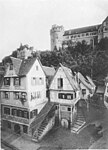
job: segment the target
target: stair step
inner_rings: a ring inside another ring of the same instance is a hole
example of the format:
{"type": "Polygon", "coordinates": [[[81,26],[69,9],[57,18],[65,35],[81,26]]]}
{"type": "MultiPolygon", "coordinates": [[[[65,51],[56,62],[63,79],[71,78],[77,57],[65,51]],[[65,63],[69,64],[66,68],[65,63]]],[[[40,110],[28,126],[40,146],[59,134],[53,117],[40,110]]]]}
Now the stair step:
{"type": "Polygon", "coordinates": [[[75,122],[83,123],[85,121],[83,120],[78,120],[75,122]]]}
{"type": "Polygon", "coordinates": [[[84,122],[77,122],[75,123],[76,125],[80,125],[84,122]]]}
{"type": "Polygon", "coordinates": [[[74,127],[78,127],[82,125],[81,123],[80,125],[75,123],[74,126],[74,127]]]}

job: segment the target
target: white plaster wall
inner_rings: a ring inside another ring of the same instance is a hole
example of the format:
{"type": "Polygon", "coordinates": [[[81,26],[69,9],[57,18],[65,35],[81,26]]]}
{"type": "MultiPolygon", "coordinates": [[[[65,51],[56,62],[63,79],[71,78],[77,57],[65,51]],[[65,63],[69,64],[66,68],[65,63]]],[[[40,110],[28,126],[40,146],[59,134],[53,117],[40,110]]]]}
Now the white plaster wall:
{"type": "Polygon", "coordinates": [[[63,86],[62,90],[69,90],[73,91],[72,87],[69,82],[66,76],[61,67],[60,66],[54,78],[53,79],[53,80],[50,86],[50,89],[59,90],[58,87],[58,78],[63,78],[63,86]]]}
{"type": "Polygon", "coordinates": [[[28,97],[29,109],[31,110],[35,109],[39,109],[38,111],[39,113],[39,111],[45,102],[46,100],[47,102],[46,93],[46,77],[37,59],[36,61],[33,65],[31,70],[30,71],[27,75],[27,89],[28,97]],[[37,77],[35,78],[39,77],[43,78],[44,84],[42,85],[32,85],[31,82],[31,78],[33,77],[37,77]],[[32,99],[31,101],[31,94],[32,92],[36,92],[39,91],[41,92],[41,96],[40,98],[32,99]],[[38,66],[38,70],[36,70],[36,66],[38,66]]]}

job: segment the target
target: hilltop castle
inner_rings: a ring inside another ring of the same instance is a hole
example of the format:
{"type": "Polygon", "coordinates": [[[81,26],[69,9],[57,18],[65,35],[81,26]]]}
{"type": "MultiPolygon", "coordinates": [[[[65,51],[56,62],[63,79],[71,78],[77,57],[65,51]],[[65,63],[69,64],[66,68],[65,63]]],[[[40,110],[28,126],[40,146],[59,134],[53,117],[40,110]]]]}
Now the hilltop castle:
{"type": "Polygon", "coordinates": [[[74,29],[67,30],[65,31],[63,26],[53,25],[52,26],[51,31],[50,29],[51,43],[51,48],[52,52],[55,48],[58,50],[63,47],[67,47],[68,43],[70,43],[74,46],[78,41],[80,42],[84,40],[88,43],[86,44],[93,44],[93,46],[97,43],[103,38],[108,37],[108,15],[105,20],[101,23],[103,24],[93,25],[95,26],[90,26],[74,29]]]}

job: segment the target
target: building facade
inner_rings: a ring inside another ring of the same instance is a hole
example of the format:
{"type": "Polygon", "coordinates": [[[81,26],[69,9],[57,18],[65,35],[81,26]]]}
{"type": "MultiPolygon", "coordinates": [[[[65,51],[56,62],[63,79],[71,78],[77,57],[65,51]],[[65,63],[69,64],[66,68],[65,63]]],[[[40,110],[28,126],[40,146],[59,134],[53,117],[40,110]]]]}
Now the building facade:
{"type": "Polygon", "coordinates": [[[26,59],[28,60],[23,60],[23,61],[19,59],[11,57],[10,59],[10,63],[9,63],[4,75],[3,80],[1,84],[0,90],[1,108],[2,127],[6,129],[14,132],[18,134],[32,135],[32,131],[30,129],[29,131],[30,127],[31,124],[41,111],[47,103],[48,99],[46,92],[47,90],[47,85],[46,81],[48,77],[47,71],[48,69],[53,73],[48,76],[50,76],[54,73],[54,69],[49,67],[49,68],[41,65],[40,61],[36,58],[26,59]]]}
{"type": "Polygon", "coordinates": [[[68,128],[72,123],[75,117],[77,110],[76,104],[80,99],[81,95],[79,87],[70,69],[60,64],[60,66],[57,70],[54,76],[49,89],[50,89],[50,101],[55,103],[57,107],[57,112],[56,112],[59,117],[59,121],[61,122],[62,126],[64,126],[68,128]]]}
{"type": "Polygon", "coordinates": [[[88,44],[92,44],[93,46],[99,42],[102,38],[108,37],[108,17],[106,17],[106,18],[102,23],[102,24],[91,26],[79,28],[76,29],[64,30],[63,26],[53,25],[51,31],[50,29],[51,44],[51,48],[52,52],[55,48],[58,50],[63,47],[67,47],[68,43],[72,44],[73,46],[78,42],[82,42],[84,39],[87,43],[88,44]]]}
{"type": "Polygon", "coordinates": [[[85,120],[83,114],[84,111],[87,111],[88,105],[88,104],[87,100],[89,96],[92,97],[95,91],[95,86],[91,79],[88,77],[87,76],[85,80],[84,76],[80,73],[76,74],[71,71],[72,70],[68,68],[60,64],[60,65],[56,71],[49,88],[50,92],[50,101],[54,103],[56,103],[55,104],[57,108],[56,112],[56,116],[58,116],[59,121],[61,125],[67,128],[70,128],[72,132],[77,133],[75,132],[79,132],[79,131],[85,123],[85,120]]]}

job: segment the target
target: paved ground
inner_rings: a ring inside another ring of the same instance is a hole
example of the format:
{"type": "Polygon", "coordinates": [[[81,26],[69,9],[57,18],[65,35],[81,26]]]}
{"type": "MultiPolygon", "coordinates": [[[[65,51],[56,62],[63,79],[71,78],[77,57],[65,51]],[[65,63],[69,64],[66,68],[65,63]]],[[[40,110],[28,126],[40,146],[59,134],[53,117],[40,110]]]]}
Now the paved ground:
{"type": "MultiPolygon", "coordinates": [[[[47,150],[68,149],[88,149],[92,144],[93,134],[92,134],[94,130],[93,126],[89,125],[91,126],[89,126],[85,128],[78,134],[71,133],[68,129],[65,129],[61,127],[55,128],[50,131],[43,139],[40,143],[36,143],[23,138],[20,136],[11,134],[4,131],[2,133],[2,138],[15,146],[21,150],[47,150]]],[[[103,108],[105,107],[98,108],[98,110],[94,105],[90,107],[89,113],[87,113],[87,119],[88,123],[94,123],[94,121],[98,123],[102,123],[103,122],[104,129],[106,130],[108,125],[105,118],[108,118],[108,115],[106,109],[103,108]]],[[[104,142],[107,137],[108,136],[104,134],[103,140],[104,142]]],[[[97,143],[99,141],[98,139],[97,143]]],[[[95,141],[94,145],[96,143],[95,141]]],[[[105,130],[104,132],[106,133],[105,130]]],[[[104,144],[105,146],[105,143],[104,144]]]]}

